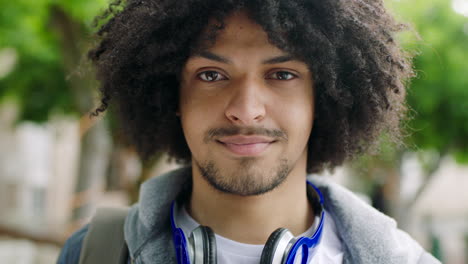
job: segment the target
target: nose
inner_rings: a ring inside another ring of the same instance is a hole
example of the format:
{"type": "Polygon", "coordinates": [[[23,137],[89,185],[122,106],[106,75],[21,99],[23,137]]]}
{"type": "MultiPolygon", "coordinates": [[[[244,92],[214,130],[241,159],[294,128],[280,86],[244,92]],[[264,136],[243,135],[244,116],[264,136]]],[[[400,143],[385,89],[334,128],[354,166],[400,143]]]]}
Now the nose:
{"type": "Polygon", "coordinates": [[[247,126],[256,124],[262,121],[265,117],[266,112],[265,105],[265,97],[262,93],[263,90],[260,82],[256,80],[247,80],[240,82],[233,88],[233,92],[225,112],[226,117],[234,124],[247,126]]]}

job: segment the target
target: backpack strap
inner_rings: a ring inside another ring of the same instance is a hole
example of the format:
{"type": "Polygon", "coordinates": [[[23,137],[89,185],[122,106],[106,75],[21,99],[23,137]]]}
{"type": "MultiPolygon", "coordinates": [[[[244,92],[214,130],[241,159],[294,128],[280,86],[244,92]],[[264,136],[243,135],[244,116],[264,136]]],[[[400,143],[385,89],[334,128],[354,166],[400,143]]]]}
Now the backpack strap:
{"type": "Polygon", "coordinates": [[[99,208],[91,221],[88,231],[84,239],[80,256],[79,264],[126,264],[128,257],[128,249],[124,237],[124,222],[130,208],[99,208]]]}

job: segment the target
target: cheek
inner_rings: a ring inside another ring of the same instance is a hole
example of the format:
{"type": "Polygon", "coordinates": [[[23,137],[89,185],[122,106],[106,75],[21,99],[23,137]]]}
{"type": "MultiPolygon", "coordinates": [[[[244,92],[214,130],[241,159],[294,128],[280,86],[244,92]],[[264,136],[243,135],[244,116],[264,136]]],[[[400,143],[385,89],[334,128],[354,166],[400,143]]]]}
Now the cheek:
{"type": "Polygon", "coordinates": [[[181,122],[184,136],[191,153],[196,155],[197,157],[203,149],[203,140],[202,125],[203,119],[198,118],[195,112],[191,111],[185,111],[181,107],[181,122]]]}
{"type": "Polygon", "coordinates": [[[193,150],[195,139],[198,135],[197,134],[197,126],[199,126],[199,120],[200,119],[198,112],[193,106],[194,102],[190,98],[190,94],[187,93],[187,91],[181,90],[180,95],[179,107],[179,111],[183,132],[190,149],[193,150]]]}
{"type": "Polygon", "coordinates": [[[183,131],[187,142],[192,152],[198,152],[199,146],[204,144],[203,140],[207,130],[212,127],[219,114],[218,105],[206,96],[199,96],[181,91],[180,108],[180,115],[183,131]]]}
{"type": "Polygon", "coordinates": [[[273,108],[274,114],[276,117],[280,118],[279,124],[281,128],[287,132],[291,143],[300,145],[307,144],[308,139],[310,135],[312,128],[314,116],[313,109],[314,109],[312,97],[311,95],[303,95],[306,96],[310,96],[310,99],[305,98],[307,97],[297,98],[287,103],[277,104],[277,106],[282,106],[273,108]]]}
{"type": "Polygon", "coordinates": [[[195,86],[190,87],[185,87],[180,90],[180,100],[179,98],[181,114],[182,112],[197,113],[195,112],[204,113],[208,113],[213,112],[213,109],[219,105],[220,100],[220,96],[216,93],[211,92],[207,92],[195,86]]]}

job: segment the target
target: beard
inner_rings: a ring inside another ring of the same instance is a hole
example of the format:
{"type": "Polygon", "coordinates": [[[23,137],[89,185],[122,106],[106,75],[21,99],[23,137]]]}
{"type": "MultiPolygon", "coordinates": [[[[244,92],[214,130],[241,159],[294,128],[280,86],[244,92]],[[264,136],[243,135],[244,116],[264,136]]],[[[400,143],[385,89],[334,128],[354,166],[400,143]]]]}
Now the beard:
{"type": "Polygon", "coordinates": [[[281,184],[282,184],[292,170],[292,166],[287,159],[280,159],[277,166],[272,168],[271,170],[266,170],[261,166],[256,166],[256,158],[246,158],[239,160],[240,163],[235,170],[229,171],[218,166],[211,160],[200,163],[196,161],[194,161],[203,178],[213,187],[220,192],[242,196],[254,196],[263,194],[273,190],[281,184]]]}

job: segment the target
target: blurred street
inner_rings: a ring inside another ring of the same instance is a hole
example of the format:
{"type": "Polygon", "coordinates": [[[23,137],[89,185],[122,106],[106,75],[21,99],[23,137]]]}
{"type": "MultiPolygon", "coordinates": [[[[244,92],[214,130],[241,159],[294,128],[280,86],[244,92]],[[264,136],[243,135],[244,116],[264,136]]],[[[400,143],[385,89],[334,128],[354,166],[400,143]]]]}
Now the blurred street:
{"type": "Polygon", "coordinates": [[[1,263],[29,264],[33,263],[38,264],[46,264],[55,263],[59,253],[60,248],[56,246],[45,244],[34,243],[28,240],[24,239],[15,239],[3,236],[0,236],[0,257],[1,263]]]}

